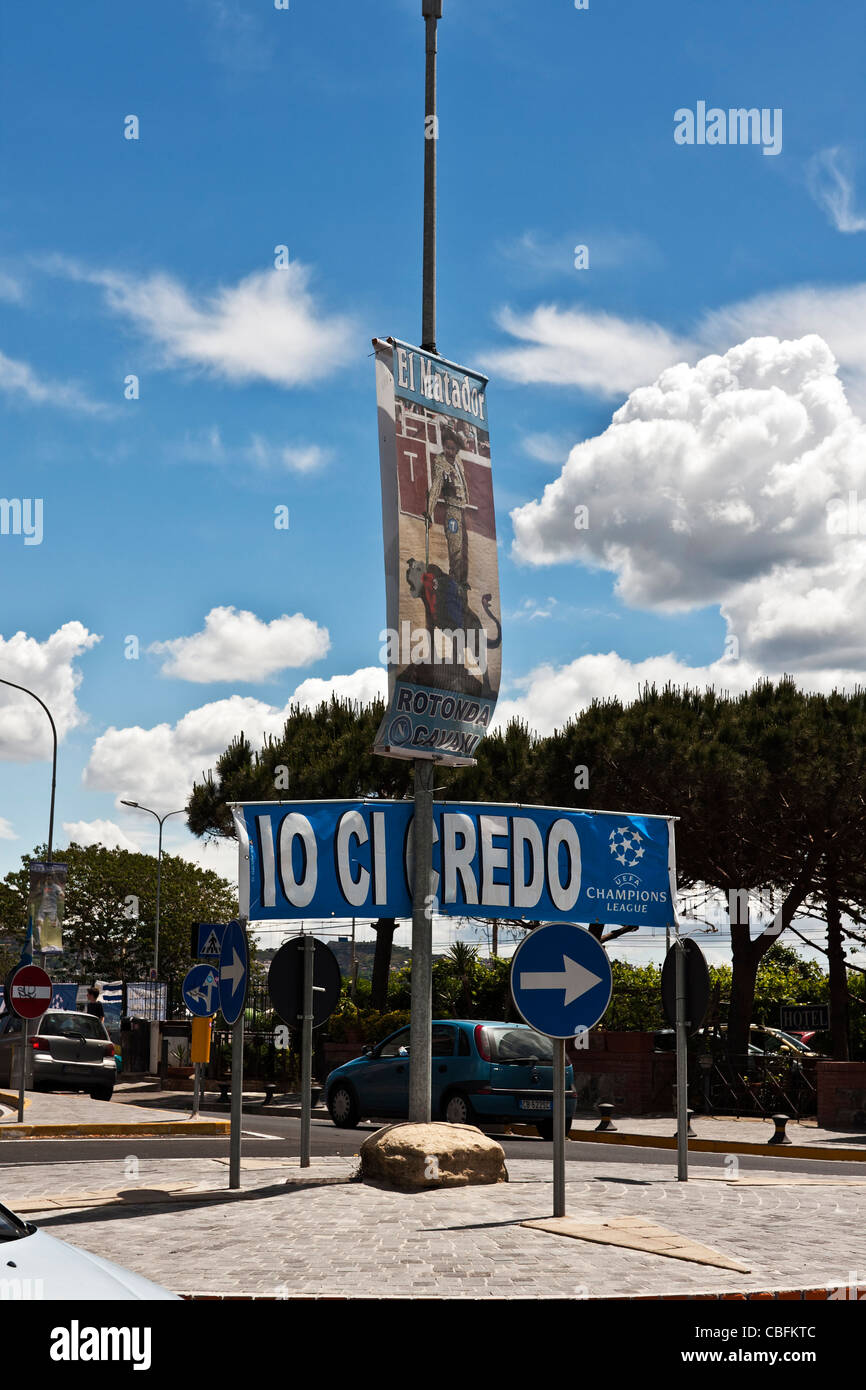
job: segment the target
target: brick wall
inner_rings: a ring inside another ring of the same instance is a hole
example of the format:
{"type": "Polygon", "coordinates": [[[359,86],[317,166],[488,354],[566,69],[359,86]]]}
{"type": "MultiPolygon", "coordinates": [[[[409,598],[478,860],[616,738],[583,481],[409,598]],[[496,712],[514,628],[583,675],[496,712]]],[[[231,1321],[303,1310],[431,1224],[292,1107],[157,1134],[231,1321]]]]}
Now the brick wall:
{"type": "Polygon", "coordinates": [[[821,1127],[832,1128],[866,1128],[866,1062],[828,1062],[817,1063],[818,1122],[821,1127]]]}
{"type": "Polygon", "coordinates": [[[588,1049],[579,1049],[567,1042],[568,1059],[574,1070],[574,1083],[579,1109],[591,1110],[600,1102],[612,1102],[619,1111],[632,1115],[671,1113],[676,1061],[674,1052],[654,1052],[654,1033],[612,1032],[591,1032],[588,1049]]]}

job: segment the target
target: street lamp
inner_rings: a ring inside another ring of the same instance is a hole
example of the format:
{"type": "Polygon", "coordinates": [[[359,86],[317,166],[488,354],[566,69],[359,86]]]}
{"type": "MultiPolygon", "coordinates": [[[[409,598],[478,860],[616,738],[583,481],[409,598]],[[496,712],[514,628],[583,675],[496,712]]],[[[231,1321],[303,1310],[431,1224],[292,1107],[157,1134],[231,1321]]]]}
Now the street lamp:
{"type": "Polygon", "coordinates": [[[0,683],[29,695],[39,703],[47,715],[51,725],[53,740],[53,754],[49,828],[48,841],[47,862],[52,862],[56,779],[57,755],[57,731],[51,712],[39,696],[27,688],[0,677],[0,683]]]}
{"type": "Polygon", "coordinates": [[[153,815],[157,819],[159,826],[156,913],[154,952],[153,966],[155,978],[158,978],[158,958],[160,914],[162,836],[163,823],[171,816],[179,814],[185,814],[187,808],[173,811],[160,816],[157,812],[145,807],[134,801],[121,800],[121,804],[131,808],[143,810],[153,815]]]}

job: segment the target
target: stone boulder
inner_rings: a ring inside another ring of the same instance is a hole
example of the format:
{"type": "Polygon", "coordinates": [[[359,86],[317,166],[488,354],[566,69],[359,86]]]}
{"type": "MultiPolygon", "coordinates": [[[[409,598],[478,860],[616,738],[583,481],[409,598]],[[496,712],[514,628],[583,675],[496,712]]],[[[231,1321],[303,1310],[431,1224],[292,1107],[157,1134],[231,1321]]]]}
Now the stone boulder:
{"type": "Polygon", "coordinates": [[[360,1179],[402,1191],[421,1191],[440,1187],[504,1182],[508,1180],[504,1151],[500,1145],[472,1125],[403,1122],[384,1127],[362,1142],[360,1149],[360,1179]]]}

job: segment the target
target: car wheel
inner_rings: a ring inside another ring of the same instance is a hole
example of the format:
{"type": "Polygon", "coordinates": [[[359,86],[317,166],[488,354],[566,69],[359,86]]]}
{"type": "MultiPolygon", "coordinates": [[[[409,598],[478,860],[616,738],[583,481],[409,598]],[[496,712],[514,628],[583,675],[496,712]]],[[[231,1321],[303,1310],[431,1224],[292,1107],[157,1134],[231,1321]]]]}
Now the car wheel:
{"type": "Polygon", "coordinates": [[[113,1093],[113,1088],[109,1086],[103,1086],[92,1089],[89,1094],[91,1099],[105,1101],[111,1101],[113,1093]]]}
{"type": "Polygon", "coordinates": [[[330,1091],[328,1096],[327,1105],[332,1122],[339,1128],[356,1128],[360,1120],[360,1110],[355,1092],[343,1084],[339,1084],[330,1091]]]}
{"type": "Polygon", "coordinates": [[[447,1123],[458,1124],[474,1124],[474,1117],[471,1105],[467,1097],[459,1092],[455,1092],[446,1098],[443,1108],[443,1118],[447,1123]]]}

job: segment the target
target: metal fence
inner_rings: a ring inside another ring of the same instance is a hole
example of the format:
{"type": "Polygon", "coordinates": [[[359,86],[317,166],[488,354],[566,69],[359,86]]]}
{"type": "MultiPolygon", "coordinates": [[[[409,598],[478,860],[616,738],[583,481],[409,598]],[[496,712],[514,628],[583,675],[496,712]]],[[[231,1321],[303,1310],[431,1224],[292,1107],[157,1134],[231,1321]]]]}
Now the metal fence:
{"type": "Polygon", "coordinates": [[[736,1055],[732,1057],[720,1053],[703,1060],[690,1058],[689,1079],[689,1097],[692,1108],[703,1113],[743,1116],[770,1116],[783,1112],[793,1118],[816,1115],[817,1109],[816,1058],[774,1055],[736,1055]]]}

